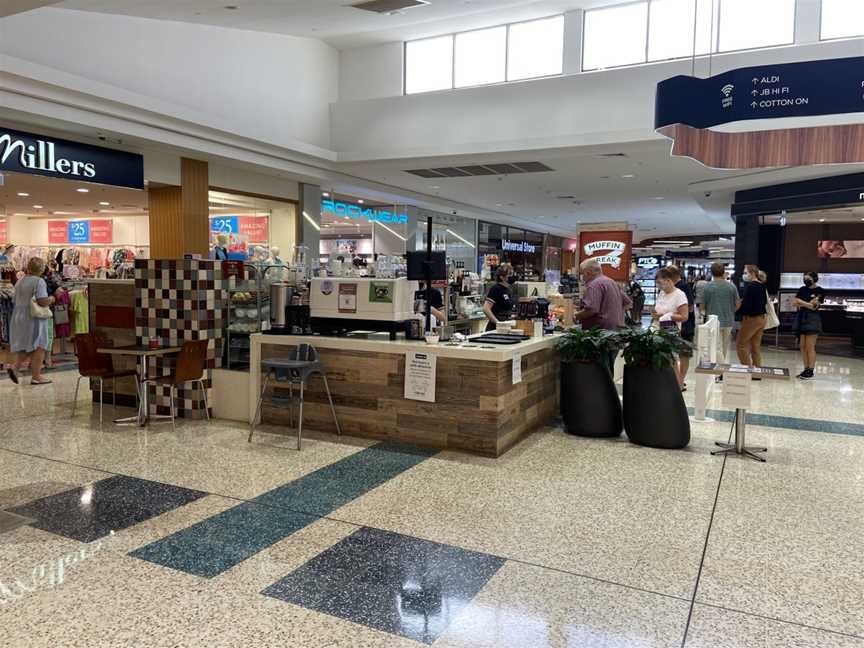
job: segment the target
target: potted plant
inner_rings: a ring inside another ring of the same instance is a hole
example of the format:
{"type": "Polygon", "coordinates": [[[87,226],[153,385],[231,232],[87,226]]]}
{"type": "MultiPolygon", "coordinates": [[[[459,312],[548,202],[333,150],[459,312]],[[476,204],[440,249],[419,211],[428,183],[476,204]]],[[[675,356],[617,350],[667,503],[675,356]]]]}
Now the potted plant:
{"type": "Polygon", "coordinates": [[[633,443],[654,448],[676,449],[686,447],[690,439],[690,424],[687,410],[674,369],[675,354],[691,345],[682,339],[676,330],[660,329],[622,331],[619,335],[625,361],[623,399],[624,428],[628,437],[633,443]]]}
{"type": "Polygon", "coordinates": [[[594,328],[589,330],[572,328],[556,343],[561,359],[561,412],[567,431],[571,434],[588,437],[616,437],[621,434],[623,423],[621,404],[608,363],[609,352],[617,347],[617,333],[594,328]]]}

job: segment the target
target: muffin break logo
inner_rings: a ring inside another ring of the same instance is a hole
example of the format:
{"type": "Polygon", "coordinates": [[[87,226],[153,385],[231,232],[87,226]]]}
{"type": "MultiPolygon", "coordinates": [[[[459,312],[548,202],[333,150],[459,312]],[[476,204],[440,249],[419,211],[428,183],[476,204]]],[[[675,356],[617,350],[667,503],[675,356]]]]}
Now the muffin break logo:
{"type": "Polygon", "coordinates": [[[623,256],[627,247],[624,242],[607,240],[605,241],[597,241],[586,244],[583,249],[586,257],[590,258],[597,261],[602,265],[608,265],[618,269],[621,265],[623,256]],[[594,256],[599,253],[603,253],[598,256],[594,256]]]}

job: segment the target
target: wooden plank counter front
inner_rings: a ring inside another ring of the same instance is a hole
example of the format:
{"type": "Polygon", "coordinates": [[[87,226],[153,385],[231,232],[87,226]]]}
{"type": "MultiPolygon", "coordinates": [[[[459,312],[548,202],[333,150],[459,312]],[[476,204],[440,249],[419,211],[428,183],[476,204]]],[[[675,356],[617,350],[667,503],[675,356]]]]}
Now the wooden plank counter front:
{"type": "MultiPolygon", "coordinates": [[[[276,336],[257,334],[251,337],[251,367],[260,367],[261,358],[286,357],[297,344],[307,343],[315,346],[324,363],[343,433],[364,438],[389,439],[446,449],[454,449],[495,457],[504,453],[535,429],[550,422],[559,412],[559,358],[554,346],[556,335],[495,349],[464,348],[401,340],[395,342],[349,338],[333,338],[313,336],[276,336]],[[405,353],[410,350],[433,352],[437,357],[436,382],[436,402],[430,403],[404,399],[405,353]],[[522,381],[512,385],[512,360],[517,353],[521,357],[522,381]]],[[[314,377],[305,394],[304,427],[322,431],[335,432],[322,381],[314,377]]],[[[288,425],[288,411],[264,405],[262,422],[280,425],[288,425]]],[[[261,384],[261,372],[251,371],[249,421],[254,415],[261,384]]]]}

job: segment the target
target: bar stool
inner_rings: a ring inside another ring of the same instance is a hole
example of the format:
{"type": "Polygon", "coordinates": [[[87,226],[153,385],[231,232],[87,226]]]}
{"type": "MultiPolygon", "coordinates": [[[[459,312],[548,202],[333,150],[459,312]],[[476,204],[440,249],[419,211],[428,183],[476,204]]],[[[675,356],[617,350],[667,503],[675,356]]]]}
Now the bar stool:
{"type": "Polygon", "coordinates": [[[289,411],[289,425],[293,423],[293,407],[295,403],[299,404],[297,431],[297,450],[301,450],[303,418],[304,392],[310,376],[317,373],[322,379],[338,434],[342,434],[323,364],[319,361],[319,354],[313,346],[308,344],[300,344],[292,351],[287,359],[265,359],[260,363],[266,375],[251,425],[248,440],[250,444],[256,425],[260,418],[263,403],[271,376],[278,382],[287,382],[289,387],[289,397],[271,397],[268,401],[281,406],[287,404],[289,411]],[[299,384],[299,396],[294,397],[294,388],[299,384]]]}

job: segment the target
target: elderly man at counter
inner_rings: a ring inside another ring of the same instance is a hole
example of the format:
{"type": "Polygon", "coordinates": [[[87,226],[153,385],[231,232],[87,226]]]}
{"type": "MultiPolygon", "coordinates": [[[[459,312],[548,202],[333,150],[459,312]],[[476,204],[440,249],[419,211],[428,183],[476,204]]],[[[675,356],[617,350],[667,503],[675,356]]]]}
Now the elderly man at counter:
{"type": "MultiPolygon", "coordinates": [[[[625,326],[625,311],[632,306],[632,301],[623,290],[618,283],[603,274],[601,264],[595,259],[589,259],[580,264],[580,277],[585,286],[585,292],[580,304],[580,310],[573,314],[574,323],[581,323],[583,328],[588,329],[595,327],[608,330],[615,330],[625,326]]],[[[609,364],[610,370],[614,370],[614,362],[618,351],[611,351],[609,355],[609,364]]]]}

